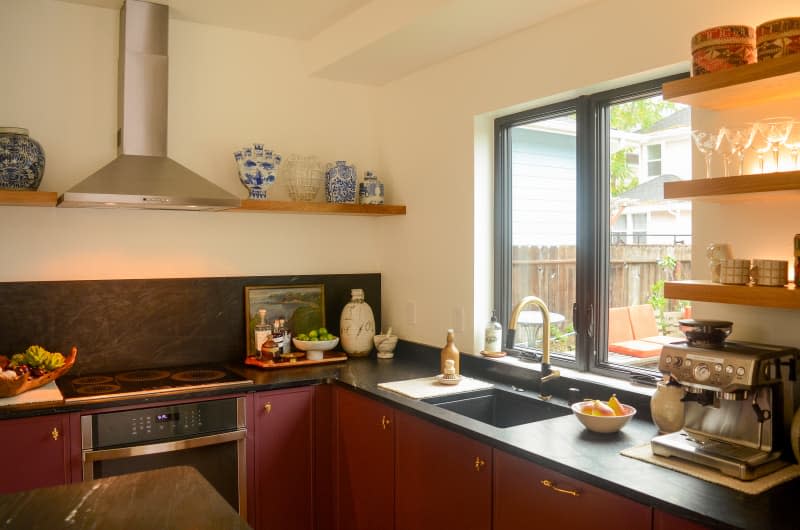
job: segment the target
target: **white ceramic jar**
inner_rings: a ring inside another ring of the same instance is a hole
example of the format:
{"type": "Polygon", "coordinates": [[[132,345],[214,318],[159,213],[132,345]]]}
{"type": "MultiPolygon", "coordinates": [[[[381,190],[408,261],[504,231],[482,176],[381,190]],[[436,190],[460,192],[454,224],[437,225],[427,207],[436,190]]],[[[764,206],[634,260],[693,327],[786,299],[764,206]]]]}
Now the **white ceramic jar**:
{"type": "Polygon", "coordinates": [[[684,396],[684,391],[681,386],[661,381],[657,383],[657,389],[650,401],[651,414],[653,421],[658,428],[660,433],[669,433],[678,431],[683,428],[685,417],[685,405],[682,399],[684,396]]]}
{"type": "Polygon", "coordinates": [[[340,336],[342,349],[351,356],[360,357],[369,355],[373,346],[373,338],[375,334],[375,322],[373,312],[370,306],[365,302],[363,289],[351,289],[351,300],[343,309],[340,321],[340,336]]]}

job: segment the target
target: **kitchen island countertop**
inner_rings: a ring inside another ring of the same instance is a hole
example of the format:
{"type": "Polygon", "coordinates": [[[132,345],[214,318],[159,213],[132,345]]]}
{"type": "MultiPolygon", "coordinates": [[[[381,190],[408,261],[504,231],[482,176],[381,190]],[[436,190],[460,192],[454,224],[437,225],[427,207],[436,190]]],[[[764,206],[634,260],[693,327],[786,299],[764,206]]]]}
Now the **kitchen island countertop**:
{"type": "Polygon", "coordinates": [[[89,481],[4,495],[0,495],[0,529],[53,530],[64,528],[77,529],[131,530],[140,529],[181,530],[190,528],[196,530],[246,530],[251,529],[233,508],[194,468],[182,466],[116,476],[89,481]]]}

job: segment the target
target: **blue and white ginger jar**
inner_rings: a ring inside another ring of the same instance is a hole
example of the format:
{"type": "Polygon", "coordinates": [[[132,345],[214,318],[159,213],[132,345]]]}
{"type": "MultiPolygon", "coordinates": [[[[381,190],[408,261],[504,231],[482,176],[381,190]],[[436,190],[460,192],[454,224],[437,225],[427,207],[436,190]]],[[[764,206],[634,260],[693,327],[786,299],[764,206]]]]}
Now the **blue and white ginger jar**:
{"type": "Polygon", "coordinates": [[[355,165],[347,165],[345,161],[336,161],[336,164],[327,164],[325,183],[326,201],[332,203],[356,204],[356,183],[357,177],[355,165]]]}
{"type": "Polygon", "coordinates": [[[371,171],[367,171],[362,182],[359,185],[359,202],[362,204],[384,204],[384,186],[371,171]]]}
{"type": "Polygon", "coordinates": [[[0,189],[15,190],[38,190],[42,179],[45,167],[45,154],[41,145],[35,140],[29,137],[27,128],[0,127],[0,189]]]}
{"type": "Polygon", "coordinates": [[[234,153],[235,160],[237,164],[240,180],[249,190],[248,199],[264,200],[268,198],[267,191],[269,187],[275,183],[279,166],[282,160],[281,155],[270,150],[264,148],[264,144],[253,144],[253,147],[246,147],[234,153]]]}

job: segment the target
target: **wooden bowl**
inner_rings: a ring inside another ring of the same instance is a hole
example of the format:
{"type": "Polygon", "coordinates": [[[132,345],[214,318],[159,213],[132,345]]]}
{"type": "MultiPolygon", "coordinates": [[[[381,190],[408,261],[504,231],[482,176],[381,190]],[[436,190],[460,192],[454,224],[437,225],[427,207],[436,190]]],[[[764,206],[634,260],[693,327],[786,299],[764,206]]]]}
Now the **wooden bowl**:
{"type": "Polygon", "coordinates": [[[26,373],[13,380],[0,379],[0,398],[7,397],[11,397],[22,393],[45,385],[55,380],[69,371],[75,362],[77,354],[77,347],[72,347],[71,353],[65,359],[64,365],[39,377],[31,377],[29,373],[26,373]]]}

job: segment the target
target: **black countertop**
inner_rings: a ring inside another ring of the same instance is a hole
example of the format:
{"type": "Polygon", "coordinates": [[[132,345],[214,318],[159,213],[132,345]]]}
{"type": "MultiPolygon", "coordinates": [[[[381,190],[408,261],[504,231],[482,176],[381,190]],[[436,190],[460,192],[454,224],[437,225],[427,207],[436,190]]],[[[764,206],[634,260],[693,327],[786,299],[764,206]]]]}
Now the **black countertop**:
{"type": "MultiPolygon", "coordinates": [[[[657,432],[646,411],[646,403],[633,403],[641,412],[618,433],[600,434],[587,431],[572,415],[508,428],[496,428],[424,402],[378,388],[378,383],[432,376],[438,372],[438,350],[402,343],[393,359],[359,358],[342,363],[320,366],[262,370],[241,365],[233,368],[255,382],[247,391],[260,391],[312,384],[336,383],[503,450],[590,484],[710,527],[761,530],[793,530],[800,527],[800,517],[795,514],[794,504],[800,497],[800,478],[777,486],[759,495],[748,495],[674,471],[619,455],[624,449],[648,442],[657,432]]],[[[465,375],[493,382],[501,388],[519,387],[534,388],[532,381],[509,379],[507,369],[492,360],[462,356],[462,371],[465,375]]],[[[86,407],[52,407],[42,411],[0,411],[0,418],[35,413],[74,411],[86,407]]],[[[223,393],[223,391],[191,394],[204,397],[223,393]]],[[[558,389],[554,389],[556,403],[566,404],[558,399],[558,389]]],[[[566,388],[571,383],[565,379],[561,384],[566,388]]],[[[186,399],[186,395],[168,399],[186,399]]],[[[106,403],[92,406],[110,406],[106,403]]],[[[529,389],[525,394],[534,395],[529,389]]]]}
{"type": "Polygon", "coordinates": [[[54,487],[44,488],[0,496],[0,529],[38,530],[73,529],[133,530],[140,529],[179,530],[191,529],[196,530],[245,530],[250,528],[239,515],[198,471],[190,467],[174,467],[157,470],[135,473],[54,487]]]}

